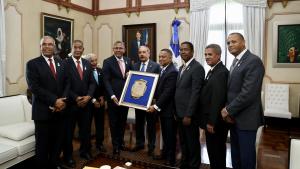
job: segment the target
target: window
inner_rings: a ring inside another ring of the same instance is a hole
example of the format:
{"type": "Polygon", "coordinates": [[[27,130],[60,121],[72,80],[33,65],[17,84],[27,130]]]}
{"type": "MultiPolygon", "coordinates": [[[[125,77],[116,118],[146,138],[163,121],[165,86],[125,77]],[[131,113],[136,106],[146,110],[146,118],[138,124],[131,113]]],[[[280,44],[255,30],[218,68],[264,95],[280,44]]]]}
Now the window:
{"type": "MultiPolygon", "coordinates": [[[[228,1],[221,2],[214,5],[210,7],[209,14],[209,29],[208,36],[207,45],[213,43],[220,45],[222,50],[222,54],[221,59],[228,69],[228,71],[234,58],[227,50],[226,41],[228,34],[235,32],[244,33],[243,22],[243,8],[242,4],[237,3],[231,0],[226,0],[228,1]]],[[[204,67],[207,73],[210,68],[205,61],[204,67]]]]}

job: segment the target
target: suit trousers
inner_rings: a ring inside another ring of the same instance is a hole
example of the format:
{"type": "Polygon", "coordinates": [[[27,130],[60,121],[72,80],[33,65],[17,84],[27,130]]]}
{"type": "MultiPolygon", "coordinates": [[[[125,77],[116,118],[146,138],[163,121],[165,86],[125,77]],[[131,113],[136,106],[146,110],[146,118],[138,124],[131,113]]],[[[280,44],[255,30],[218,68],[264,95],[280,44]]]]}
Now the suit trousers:
{"type": "MultiPolygon", "coordinates": [[[[56,166],[60,164],[59,157],[62,143],[63,131],[62,129],[63,125],[63,120],[62,116],[59,115],[49,120],[34,120],[35,128],[36,150],[35,148],[36,155],[35,155],[37,163],[36,167],[39,168],[46,168],[49,166],[56,166]]],[[[62,113],[60,112],[54,112],[57,113],[62,113]]]]}
{"type": "Polygon", "coordinates": [[[175,163],[176,159],[175,157],[176,149],[176,140],[177,126],[174,117],[168,117],[160,116],[161,129],[163,142],[163,149],[162,154],[166,159],[167,160],[172,163],[175,163]]]}
{"type": "Polygon", "coordinates": [[[210,168],[213,169],[226,169],[226,144],[228,132],[228,127],[227,127],[224,125],[220,126],[217,127],[219,128],[215,128],[215,133],[212,134],[205,130],[206,140],[207,150],[209,158],[210,164],[210,168]]]}
{"type": "MultiPolygon", "coordinates": [[[[92,104],[91,107],[91,113],[92,111],[91,122],[89,123],[92,123],[92,120],[94,116],[94,121],[96,132],[96,147],[98,147],[98,148],[103,145],[104,137],[104,112],[105,114],[104,106],[103,106],[99,108],[95,108],[92,104]]],[[[91,134],[91,129],[90,132],[91,134]]]]}
{"type": "Polygon", "coordinates": [[[182,117],[177,119],[178,130],[180,141],[182,155],[181,160],[180,168],[183,169],[198,169],[201,163],[201,150],[199,138],[200,134],[199,127],[193,121],[193,119],[191,124],[187,126],[183,125],[182,121],[182,117]]]}
{"type": "Polygon", "coordinates": [[[74,104],[69,107],[68,117],[66,118],[65,125],[65,137],[63,151],[65,160],[68,160],[72,158],[73,150],[73,144],[72,144],[75,128],[77,123],[79,131],[80,148],[79,150],[80,154],[90,153],[90,142],[91,138],[90,127],[91,125],[90,120],[91,116],[90,109],[88,105],[87,106],[83,108],[79,108],[78,106],[74,104]]]}
{"type": "Polygon", "coordinates": [[[124,135],[127,122],[128,108],[123,106],[119,106],[115,104],[112,100],[109,100],[108,103],[109,120],[111,136],[112,138],[112,144],[114,149],[121,149],[124,145],[124,135]]]}
{"type": "Polygon", "coordinates": [[[156,127],[157,115],[152,113],[147,113],[146,111],[135,109],[135,113],[136,137],[136,146],[144,146],[145,142],[145,133],[144,131],[145,127],[145,123],[147,120],[147,131],[148,145],[148,149],[150,150],[154,150],[155,146],[156,138],[156,127]]]}
{"type": "Polygon", "coordinates": [[[231,154],[233,169],[255,169],[256,167],[256,150],[255,146],[256,138],[256,134],[257,130],[241,130],[235,127],[234,127],[230,129],[231,143],[231,154]]]}

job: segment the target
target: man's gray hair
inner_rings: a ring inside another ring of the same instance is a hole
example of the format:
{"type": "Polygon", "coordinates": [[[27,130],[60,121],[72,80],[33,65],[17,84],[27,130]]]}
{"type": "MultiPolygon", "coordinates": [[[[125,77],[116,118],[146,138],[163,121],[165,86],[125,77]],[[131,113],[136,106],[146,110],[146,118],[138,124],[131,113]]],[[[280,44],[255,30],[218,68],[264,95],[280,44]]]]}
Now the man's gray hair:
{"type": "Polygon", "coordinates": [[[52,39],[54,45],[55,47],[55,42],[54,38],[53,38],[50,36],[43,36],[40,41],[40,45],[42,45],[44,41],[44,40],[48,38],[48,39],[52,39]]]}

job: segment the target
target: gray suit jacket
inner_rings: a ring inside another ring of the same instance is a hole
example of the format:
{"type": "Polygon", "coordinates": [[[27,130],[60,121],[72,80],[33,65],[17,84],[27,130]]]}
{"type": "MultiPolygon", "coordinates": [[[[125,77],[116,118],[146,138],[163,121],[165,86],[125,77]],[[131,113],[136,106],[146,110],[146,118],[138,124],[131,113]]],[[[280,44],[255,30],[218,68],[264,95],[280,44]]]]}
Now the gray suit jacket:
{"type": "Polygon", "coordinates": [[[230,115],[235,119],[237,128],[243,130],[257,130],[257,128],[263,124],[263,112],[261,98],[261,88],[265,70],[264,71],[264,66],[260,58],[249,51],[246,51],[229,77],[228,83],[227,104],[226,108],[230,115]]]}
{"type": "Polygon", "coordinates": [[[182,69],[182,67],[180,67],[179,71],[176,85],[175,100],[176,114],[179,118],[183,118],[184,116],[195,117],[199,117],[194,115],[196,115],[196,113],[200,113],[197,109],[199,101],[200,93],[204,80],[205,73],[204,69],[200,64],[200,63],[195,60],[193,60],[182,74],[180,78],[180,76],[182,69]]]}

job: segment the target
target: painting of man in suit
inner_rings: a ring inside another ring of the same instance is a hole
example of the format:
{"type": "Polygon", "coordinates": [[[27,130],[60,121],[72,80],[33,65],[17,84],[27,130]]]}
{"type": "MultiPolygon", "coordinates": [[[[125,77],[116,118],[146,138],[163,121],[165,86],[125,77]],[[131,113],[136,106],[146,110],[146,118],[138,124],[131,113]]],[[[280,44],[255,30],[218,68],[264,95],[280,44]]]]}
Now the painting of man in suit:
{"type": "Polygon", "coordinates": [[[138,57],[138,50],[140,46],[144,46],[145,44],[145,39],[142,38],[142,35],[140,31],[136,31],[136,36],[135,36],[136,38],[135,39],[131,41],[130,46],[130,52],[131,50],[129,57],[130,55],[131,60],[133,64],[137,62],[138,62],[139,58],[138,57]]]}

